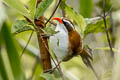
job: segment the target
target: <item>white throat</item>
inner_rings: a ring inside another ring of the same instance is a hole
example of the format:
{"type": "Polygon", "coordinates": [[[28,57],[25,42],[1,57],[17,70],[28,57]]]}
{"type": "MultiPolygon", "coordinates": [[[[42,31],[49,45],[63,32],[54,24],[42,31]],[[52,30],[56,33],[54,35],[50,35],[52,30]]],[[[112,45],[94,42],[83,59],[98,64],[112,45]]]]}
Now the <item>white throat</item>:
{"type": "Polygon", "coordinates": [[[68,55],[68,50],[69,42],[68,38],[69,40],[68,33],[68,32],[65,26],[63,25],[65,24],[62,24],[58,23],[56,27],[55,31],[60,31],[56,34],[53,35],[55,36],[51,36],[50,39],[50,46],[55,54],[56,54],[57,58],[61,61],[62,60],[68,55]]]}

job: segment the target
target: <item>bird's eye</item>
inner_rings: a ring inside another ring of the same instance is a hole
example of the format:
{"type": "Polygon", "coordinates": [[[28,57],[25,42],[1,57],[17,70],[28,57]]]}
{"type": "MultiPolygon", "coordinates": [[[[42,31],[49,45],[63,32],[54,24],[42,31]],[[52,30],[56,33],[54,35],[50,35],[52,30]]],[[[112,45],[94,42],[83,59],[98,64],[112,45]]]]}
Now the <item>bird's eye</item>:
{"type": "Polygon", "coordinates": [[[63,19],[63,23],[67,28],[71,28],[74,29],[74,27],[70,21],[66,20],[63,19]]]}
{"type": "Polygon", "coordinates": [[[63,21],[64,25],[69,26],[69,23],[68,22],[64,22],[63,21]]]}

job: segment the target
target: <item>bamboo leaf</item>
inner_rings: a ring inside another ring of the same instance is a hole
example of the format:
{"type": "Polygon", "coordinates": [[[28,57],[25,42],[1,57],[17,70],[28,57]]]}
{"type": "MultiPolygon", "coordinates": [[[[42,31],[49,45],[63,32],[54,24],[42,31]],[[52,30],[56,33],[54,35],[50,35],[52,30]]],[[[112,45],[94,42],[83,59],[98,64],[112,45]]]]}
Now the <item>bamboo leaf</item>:
{"type": "Polygon", "coordinates": [[[19,13],[27,17],[29,17],[29,13],[25,7],[24,8],[25,5],[19,0],[3,0],[6,4],[12,8],[16,9],[19,13]]]}
{"type": "Polygon", "coordinates": [[[0,53],[1,58],[1,62],[2,60],[1,64],[2,62],[1,67],[2,65],[1,69],[3,69],[4,78],[6,77],[8,80],[15,80],[15,78],[14,78],[12,70],[10,64],[8,56],[5,50],[6,49],[3,49],[1,55],[0,53]],[[3,68],[3,67],[4,67],[5,68],[3,68]]]}
{"type": "Polygon", "coordinates": [[[36,11],[36,18],[39,18],[42,14],[43,16],[43,14],[45,11],[50,5],[53,1],[54,0],[43,0],[38,6],[38,7],[36,11]]]}
{"type": "MultiPolygon", "coordinates": [[[[8,80],[8,79],[5,69],[1,55],[3,53],[0,53],[0,77],[4,80],[8,80]]],[[[1,80],[1,79],[0,78],[0,80],[1,80]]]]}
{"type": "Polygon", "coordinates": [[[1,32],[1,28],[4,21],[5,21],[6,15],[4,6],[0,0],[0,11],[1,9],[0,16],[0,30],[1,32]]]}
{"type": "MultiPolygon", "coordinates": [[[[25,80],[25,78],[21,65],[20,60],[17,49],[16,48],[12,35],[11,35],[7,25],[8,24],[4,23],[1,31],[3,40],[6,47],[8,58],[8,59],[10,63],[14,78],[16,79],[14,80],[25,80]]],[[[9,74],[8,76],[10,76],[9,74]]]]}

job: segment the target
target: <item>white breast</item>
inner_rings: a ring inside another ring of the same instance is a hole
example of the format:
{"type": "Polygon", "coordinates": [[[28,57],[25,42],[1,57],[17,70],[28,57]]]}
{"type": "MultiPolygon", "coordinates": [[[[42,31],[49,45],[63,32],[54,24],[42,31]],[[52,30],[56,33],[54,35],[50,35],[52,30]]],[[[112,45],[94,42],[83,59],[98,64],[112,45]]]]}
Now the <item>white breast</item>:
{"type": "Polygon", "coordinates": [[[50,39],[50,47],[51,47],[53,51],[56,55],[59,61],[60,59],[60,61],[63,60],[68,54],[68,43],[69,45],[68,38],[68,32],[64,25],[65,24],[62,24],[58,23],[56,28],[55,31],[60,31],[56,34],[53,35],[55,36],[51,36],[50,39]]]}

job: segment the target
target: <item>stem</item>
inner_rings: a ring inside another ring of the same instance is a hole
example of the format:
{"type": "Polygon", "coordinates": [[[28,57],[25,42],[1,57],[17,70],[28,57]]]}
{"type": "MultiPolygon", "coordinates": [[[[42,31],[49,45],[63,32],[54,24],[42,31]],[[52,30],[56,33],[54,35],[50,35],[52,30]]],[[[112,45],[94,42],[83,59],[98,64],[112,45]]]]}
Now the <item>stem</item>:
{"type": "Polygon", "coordinates": [[[59,1],[55,9],[52,14],[48,20],[45,24],[46,25],[48,23],[55,13],[62,0],[59,0],[59,1]]]}
{"type": "Polygon", "coordinates": [[[32,37],[34,31],[32,31],[28,40],[26,45],[23,50],[20,56],[21,58],[22,56],[24,53],[24,52],[28,45],[32,37]]]}
{"type": "Polygon", "coordinates": [[[56,67],[58,66],[59,67],[59,71],[62,78],[62,80],[65,80],[64,77],[60,64],[62,62],[59,62],[57,56],[55,54],[54,52],[54,54],[55,58],[58,64],[56,67]]]}
{"type": "MultiPolygon", "coordinates": [[[[44,32],[40,29],[41,28],[47,27],[45,26],[45,22],[44,22],[44,16],[42,16],[38,20],[36,18],[34,22],[35,22],[35,24],[37,28],[37,38],[38,38],[39,49],[40,49],[40,56],[41,58],[40,58],[42,63],[42,67],[43,67],[43,72],[45,72],[46,70],[51,69],[53,67],[51,66],[51,59],[50,59],[50,54],[46,47],[45,47],[45,44],[47,45],[48,48],[48,42],[47,42],[47,38],[43,38],[43,41],[41,37],[40,34],[44,34],[44,32]],[[44,43],[45,42],[45,44],[44,43]],[[44,41],[44,42],[43,42],[44,41]]],[[[37,0],[37,5],[36,5],[36,8],[41,1],[43,0],[37,0]]]]}
{"type": "MultiPolygon", "coordinates": [[[[52,70],[54,71],[57,67],[57,71],[58,70],[60,75],[62,79],[63,80],[64,80],[64,77],[62,72],[61,69],[60,65],[59,64],[61,63],[59,63],[57,58],[55,54],[54,53],[55,57],[56,61],[57,61],[58,65],[56,63],[50,53],[50,56],[56,67],[52,70]]],[[[40,34],[40,36],[42,39],[45,46],[49,53],[51,52],[49,50],[43,39],[41,36],[40,34]]]]}
{"type": "MultiPolygon", "coordinates": [[[[48,22],[54,25],[54,26],[58,25],[52,21],[50,21],[48,22]]],[[[48,21],[48,20],[49,19],[45,18],[46,21],[48,21]]]]}
{"type": "Polygon", "coordinates": [[[106,0],[103,0],[103,18],[105,30],[107,38],[107,39],[110,49],[111,54],[114,58],[114,52],[113,52],[111,43],[109,35],[107,26],[106,22],[106,18],[105,11],[106,13],[105,8],[106,4],[106,0]]]}
{"type": "MultiPolygon", "coordinates": [[[[41,34],[44,32],[40,29],[43,28],[44,28],[46,24],[45,24],[43,19],[45,18],[42,16],[38,19],[40,20],[35,20],[35,23],[39,30],[37,33],[38,40],[39,44],[40,50],[41,59],[43,68],[43,72],[45,72],[50,69],[51,69],[51,63],[50,56],[53,61],[55,65],[57,65],[54,60],[50,54],[48,47],[48,45],[47,38],[43,37],[43,39],[40,34],[41,34]]],[[[49,22],[51,18],[54,14],[56,11],[56,10],[58,7],[61,1],[62,0],[60,0],[53,13],[49,19],[48,18],[47,24],[49,22]]],[[[59,68],[57,66],[57,68],[59,72],[59,68]]],[[[40,3],[39,1],[38,3],[40,3]]]]}
{"type": "Polygon", "coordinates": [[[64,18],[66,14],[67,13],[65,13],[63,1],[61,3],[62,14],[64,18]]]}

